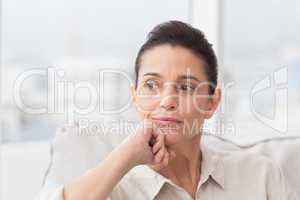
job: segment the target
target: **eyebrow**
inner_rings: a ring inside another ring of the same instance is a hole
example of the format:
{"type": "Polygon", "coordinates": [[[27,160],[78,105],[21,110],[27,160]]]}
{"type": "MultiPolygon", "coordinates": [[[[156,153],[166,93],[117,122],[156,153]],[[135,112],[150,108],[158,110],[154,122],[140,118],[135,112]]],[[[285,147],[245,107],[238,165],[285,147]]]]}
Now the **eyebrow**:
{"type": "MultiPolygon", "coordinates": [[[[197,77],[190,75],[181,75],[177,78],[180,79],[192,79],[197,81],[200,82],[200,81],[197,77]]],[[[154,72],[150,72],[146,73],[142,76],[156,76],[161,78],[162,76],[161,74],[154,72]]]]}
{"type": "Polygon", "coordinates": [[[200,81],[197,77],[190,75],[182,75],[178,77],[180,78],[178,79],[192,79],[197,81],[200,82],[200,81]]]}
{"type": "Polygon", "coordinates": [[[156,76],[161,78],[163,76],[161,74],[153,72],[148,72],[150,73],[146,73],[142,76],[156,76]]]}

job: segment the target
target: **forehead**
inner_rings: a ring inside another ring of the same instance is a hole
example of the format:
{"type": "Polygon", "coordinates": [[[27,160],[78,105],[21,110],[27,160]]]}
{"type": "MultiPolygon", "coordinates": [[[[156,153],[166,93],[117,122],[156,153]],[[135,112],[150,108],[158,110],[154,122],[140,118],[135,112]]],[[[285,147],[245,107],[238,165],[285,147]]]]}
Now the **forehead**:
{"type": "Polygon", "coordinates": [[[141,61],[139,75],[140,77],[149,72],[153,72],[161,74],[163,78],[175,80],[179,76],[183,75],[190,74],[196,77],[200,80],[205,80],[206,78],[204,68],[205,70],[205,64],[204,60],[195,55],[192,51],[186,48],[178,46],[172,46],[167,44],[163,45],[157,46],[149,50],[147,50],[141,58],[141,61]]]}

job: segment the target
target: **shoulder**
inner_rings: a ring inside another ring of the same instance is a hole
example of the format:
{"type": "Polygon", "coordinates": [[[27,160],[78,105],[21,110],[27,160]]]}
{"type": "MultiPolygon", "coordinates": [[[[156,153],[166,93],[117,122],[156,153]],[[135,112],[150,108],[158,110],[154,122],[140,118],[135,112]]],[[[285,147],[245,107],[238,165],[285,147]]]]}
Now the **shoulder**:
{"type": "Polygon", "coordinates": [[[276,168],[276,163],[275,165],[274,161],[260,153],[256,152],[252,152],[247,150],[240,149],[232,150],[226,150],[216,149],[211,147],[207,145],[203,145],[202,148],[207,155],[207,156],[211,156],[219,158],[222,162],[225,168],[226,173],[227,172],[233,171],[237,172],[235,174],[242,172],[240,173],[247,171],[251,172],[254,171],[264,173],[272,169],[276,168]]]}
{"type": "Polygon", "coordinates": [[[260,184],[261,187],[264,187],[270,178],[275,174],[280,172],[278,166],[269,158],[261,154],[253,152],[241,150],[235,151],[228,151],[224,152],[220,151],[217,151],[217,155],[218,155],[223,164],[225,180],[229,185],[235,182],[238,184],[244,185],[251,184],[251,185],[260,184]]]}
{"type": "Polygon", "coordinates": [[[253,152],[246,150],[240,150],[224,151],[216,150],[216,152],[223,164],[224,168],[223,172],[225,181],[225,188],[226,194],[235,195],[240,195],[249,194],[250,199],[269,199],[276,200],[293,199],[289,197],[292,195],[291,190],[287,183],[286,179],[282,170],[278,164],[270,158],[262,154],[257,152],[253,152]]]}
{"type": "Polygon", "coordinates": [[[271,159],[261,154],[255,152],[243,151],[236,151],[232,152],[220,153],[225,167],[225,175],[227,176],[228,184],[233,179],[240,180],[238,184],[240,184],[239,188],[244,187],[241,185],[248,186],[246,185],[257,188],[253,191],[260,191],[270,197],[273,196],[269,199],[285,199],[287,194],[287,186],[285,178],[281,168],[271,159]]]}
{"type": "Polygon", "coordinates": [[[276,168],[276,166],[275,162],[266,156],[262,154],[245,150],[240,150],[238,151],[222,152],[218,152],[218,153],[221,157],[223,161],[227,166],[234,167],[243,167],[243,169],[244,169],[259,171],[257,170],[266,171],[276,168]]]}

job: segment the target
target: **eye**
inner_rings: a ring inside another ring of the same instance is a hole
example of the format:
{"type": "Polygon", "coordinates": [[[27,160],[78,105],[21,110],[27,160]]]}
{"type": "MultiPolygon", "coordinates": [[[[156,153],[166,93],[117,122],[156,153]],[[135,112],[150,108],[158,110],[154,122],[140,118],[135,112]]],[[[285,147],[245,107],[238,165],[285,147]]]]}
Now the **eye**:
{"type": "Polygon", "coordinates": [[[153,80],[147,80],[145,83],[145,85],[147,88],[153,90],[151,89],[155,89],[158,88],[158,84],[157,81],[153,80]]]}
{"type": "Polygon", "coordinates": [[[192,92],[196,89],[195,88],[192,84],[179,84],[178,88],[179,87],[178,89],[183,91],[186,92],[192,92]]]}

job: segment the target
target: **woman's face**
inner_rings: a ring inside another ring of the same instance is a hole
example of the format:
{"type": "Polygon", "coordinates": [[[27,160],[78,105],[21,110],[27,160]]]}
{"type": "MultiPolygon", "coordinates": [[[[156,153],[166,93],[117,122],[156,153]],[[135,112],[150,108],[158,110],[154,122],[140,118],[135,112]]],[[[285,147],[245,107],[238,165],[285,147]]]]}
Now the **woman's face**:
{"type": "Polygon", "coordinates": [[[213,96],[209,96],[209,85],[205,71],[205,62],[188,49],[180,46],[172,46],[167,44],[157,46],[144,52],[141,58],[137,87],[132,86],[132,93],[135,105],[137,109],[140,121],[148,117],[153,120],[157,134],[162,133],[166,134],[166,144],[170,145],[178,143],[182,141],[187,140],[200,133],[204,120],[211,117],[215,110],[219,102],[220,96],[220,92],[218,88],[213,96]]]}

